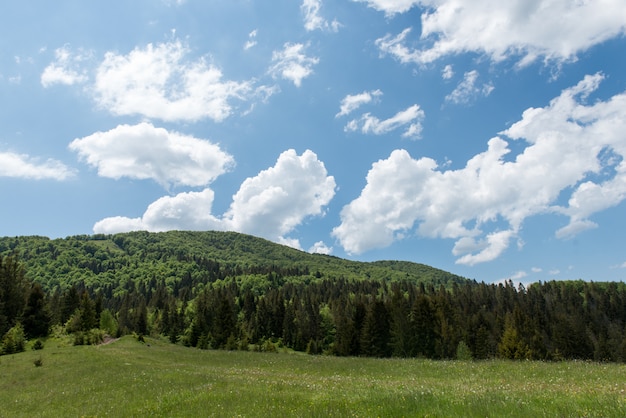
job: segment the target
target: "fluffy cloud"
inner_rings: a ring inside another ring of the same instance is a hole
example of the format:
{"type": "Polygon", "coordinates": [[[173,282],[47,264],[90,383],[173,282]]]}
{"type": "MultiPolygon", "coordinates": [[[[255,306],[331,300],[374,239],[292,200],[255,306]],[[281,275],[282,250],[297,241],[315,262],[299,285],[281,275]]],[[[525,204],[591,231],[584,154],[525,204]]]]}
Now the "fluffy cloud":
{"type": "Polygon", "coordinates": [[[565,90],[546,107],[527,109],[520,120],[498,136],[489,140],[487,150],[471,158],[463,169],[442,171],[431,158],[412,159],[406,150],[394,150],[388,159],[375,162],[367,176],[367,183],[360,196],[342,209],[341,222],[332,232],[349,253],[358,253],[389,245],[415,228],[417,234],[424,237],[456,239],[453,251],[458,263],[471,265],[492,260],[500,256],[519,235],[522,224],[527,217],[549,212],[564,214],[570,218],[570,223],[556,233],[563,238],[590,226],[589,216],[623,201],[626,197],[626,165],[622,159],[626,154],[626,93],[615,95],[608,100],[586,105],[584,100],[597,88],[603,77],[597,74],[585,78],[575,86],[565,90]],[[504,159],[511,152],[503,136],[515,141],[524,140],[528,145],[519,155],[504,159]],[[569,193],[568,205],[559,205],[560,200],[569,193]]]}
{"type": "Polygon", "coordinates": [[[298,240],[286,236],[308,217],[323,215],[323,207],[329,203],[335,192],[335,182],[333,176],[328,176],[324,165],[313,152],[307,150],[299,157],[294,150],[287,150],[280,155],[275,165],[244,181],[239,190],[233,197],[233,201],[228,211],[220,218],[210,214],[214,198],[214,192],[208,188],[201,192],[181,193],[173,197],[167,196],[159,199],[150,205],[141,218],[112,217],[104,219],[95,224],[94,233],[109,233],[136,230],[164,231],[174,229],[197,230],[232,230],[264,237],[271,240],[300,248],[298,240]]]}
{"type": "Polygon", "coordinates": [[[459,84],[450,94],[445,97],[445,101],[457,104],[463,104],[468,103],[475,98],[479,96],[487,96],[492,92],[494,88],[492,84],[488,83],[478,86],[476,84],[479,74],[477,70],[471,70],[473,71],[466,72],[463,79],[459,84]]]}
{"type": "Polygon", "coordinates": [[[329,30],[334,32],[338,31],[340,24],[335,20],[330,23],[320,15],[320,11],[322,4],[322,0],[304,0],[301,6],[301,10],[304,16],[305,28],[307,31],[320,30],[329,30]]]}
{"type": "Polygon", "coordinates": [[[421,121],[424,119],[424,112],[419,105],[415,104],[399,112],[391,118],[381,120],[369,113],[364,114],[358,119],[354,119],[348,122],[344,129],[346,131],[360,131],[365,134],[369,134],[382,135],[404,126],[409,125],[401,136],[406,138],[417,139],[420,137],[422,129],[421,121]]]}
{"type": "Polygon", "coordinates": [[[306,45],[298,43],[285,43],[283,49],[279,51],[274,51],[272,55],[272,65],[269,71],[274,77],[280,76],[282,78],[293,82],[295,86],[299,87],[303,79],[309,76],[313,73],[312,67],[318,63],[320,59],[313,57],[309,57],[305,55],[306,45]]]}
{"type": "Polygon", "coordinates": [[[352,0],[358,2],[363,2],[368,4],[368,6],[373,8],[377,10],[385,12],[386,15],[391,16],[397,13],[401,13],[405,12],[409,10],[414,6],[422,2],[419,0],[352,0]]]}
{"type": "Polygon", "coordinates": [[[24,154],[19,154],[11,152],[0,152],[0,177],[7,177],[29,179],[40,180],[44,179],[65,180],[74,176],[74,171],[59,161],[51,159],[41,162],[37,159],[24,154]]]}
{"type": "Polygon", "coordinates": [[[233,201],[224,218],[230,229],[264,237],[276,241],[287,235],[308,217],[322,215],[323,209],[331,200],[335,192],[335,182],[333,176],[328,176],[325,166],[312,151],[307,150],[299,157],[293,149],[282,153],[274,166],[261,172],[257,176],[246,179],[233,197],[233,201]]]}
{"type": "Polygon", "coordinates": [[[336,117],[344,116],[349,114],[363,105],[371,102],[383,94],[382,91],[377,89],[372,91],[365,91],[361,93],[354,95],[348,95],[341,101],[340,108],[340,112],[336,114],[336,117]]]}
{"type": "Polygon", "coordinates": [[[609,0],[601,2],[587,1],[572,2],[568,0],[540,1],[517,0],[502,2],[487,0],[472,1],[454,0],[365,0],[369,5],[390,15],[406,11],[416,4],[424,8],[421,18],[422,31],[419,42],[424,48],[416,49],[406,45],[410,28],[395,36],[388,35],[375,41],[382,52],[390,54],[402,62],[426,64],[445,56],[469,52],[475,52],[487,55],[494,61],[499,61],[512,57],[521,57],[520,65],[527,64],[542,56],[545,60],[561,62],[575,59],[577,54],[607,40],[625,33],[626,12],[622,0],[609,0]],[[558,24],[554,23],[558,16],[558,24]]]}
{"type": "Polygon", "coordinates": [[[179,41],[154,45],[150,44],[143,48],[136,48],[127,55],[120,55],[109,51],[97,70],[95,84],[93,88],[97,102],[102,107],[117,115],[137,115],[169,121],[195,121],[205,118],[209,118],[219,122],[230,116],[233,111],[231,100],[247,100],[253,97],[257,92],[250,81],[239,82],[222,80],[222,71],[200,59],[190,62],[185,59],[190,51],[179,41]]]}
{"type": "Polygon", "coordinates": [[[83,62],[91,58],[91,54],[82,52],[77,54],[72,53],[68,47],[64,47],[55,50],[55,61],[48,65],[44,70],[40,79],[42,85],[46,88],[56,84],[70,85],[83,83],[88,81],[87,71],[82,66],[83,62]]]}
{"type": "Polygon", "coordinates": [[[316,254],[321,254],[328,255],[332,253],[333,249],[332,247],[328,247],[323,241],[318,241],[309,249],[309,253],[316,254]]]}
{"type": "Polygon", "coordinates": [[[233,157],[221,150],[218,146],[207,141],[157,128],[147,122],[132,126],[121,125],[107,132],[98,132],[83,138],[76,139],[70,143],[69,148],[74,151],[91,166],[97,167],[99,176],[117,179],[124,177],[139,179],[152,179],[167,188],[171,186],[205,186],[229,169],[234,163],[233,157]]]}
{"type": "Polygon", "coordinates": [[[178,194],[174,196],[165,196],[150,204],[141,218],[129,218],[120,216],[107,218],[97,222],[93,227],[94,233],[103,233],[107,234],[140,230],[145,230],[157,232],[171,230],[198,230],[221,229],[220,220],[211,215],[211,209],[214,198],[214,192],[208,188],[199,192],[187,192],[178,194]]]}
{"type": "Polygon", "coordinates": [[[448,64],[449,65],[446,65],[442,71],[442,77],[444,80],[448,80],[452,78],[454,75],[454,71],[452,65],[448,64]]]}

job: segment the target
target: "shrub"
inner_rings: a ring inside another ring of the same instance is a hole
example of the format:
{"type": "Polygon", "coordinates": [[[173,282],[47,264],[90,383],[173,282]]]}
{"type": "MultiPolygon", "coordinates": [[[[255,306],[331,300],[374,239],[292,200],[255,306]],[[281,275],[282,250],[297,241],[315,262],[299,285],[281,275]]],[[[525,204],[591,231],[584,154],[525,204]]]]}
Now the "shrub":
{"type": "Polygon", "coordinates": [[[74,337],[74,345],[93,345],[100,344],[104,339],[105,331],[98,329],[92,329],[88,331],[75,332],[74,337]]]}
{"type": "Polygon", "coordinates": [[[32,349],[35,350],[40,350],[44,348],[44,344],[43,343],[39,338],[33,345],[32,349]]]}
{"type": "Polygon", "coordinates": [[[464,342],[466,341],[460,341],[458,344],[456,352],[456,358],[457,360],[468,361],[473,359],[473,357],[470,349],[466,343],[464,342]]]}
{"type": "Polygon", "coordinates": [[[24,330],[21,324],[17,322],[17,324],[7,331],[5,335],[3,336],[2,341],[1,354],[11,354],[21,352],[23,352],[25,349],[26,342],[24,330]]]}
{"type": "Polygon", "coordinates": [[[36,359],[35,359],[33,363],[36,366],[34,367],[39,367],[43,366],[43,361],[41,357],[40,357],[36,359]]]}

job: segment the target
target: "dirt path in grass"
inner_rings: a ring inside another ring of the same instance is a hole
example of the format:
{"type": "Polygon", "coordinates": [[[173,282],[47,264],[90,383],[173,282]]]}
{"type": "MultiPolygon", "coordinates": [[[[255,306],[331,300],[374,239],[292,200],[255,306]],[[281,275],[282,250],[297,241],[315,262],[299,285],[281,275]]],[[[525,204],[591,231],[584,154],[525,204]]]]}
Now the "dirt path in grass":
{"type": "Polygon", "coordinates": [[[114,338],[108,335],[106,335],[103,340],[101,344],[99,345],[104,345],[109,344],[118,340],[120,339],[118,338],[114,338]]]}

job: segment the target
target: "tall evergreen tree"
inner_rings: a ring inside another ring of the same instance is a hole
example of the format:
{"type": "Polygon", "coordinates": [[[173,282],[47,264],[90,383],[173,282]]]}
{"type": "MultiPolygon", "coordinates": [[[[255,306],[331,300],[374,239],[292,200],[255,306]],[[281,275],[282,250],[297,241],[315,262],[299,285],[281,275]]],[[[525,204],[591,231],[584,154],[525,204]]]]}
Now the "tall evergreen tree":
{"type": "Polygon", "coordinates": [[[45,295],[40,284],[36,283],[32,285],[24,312],[22,318],[22,323],[25,333],[28,338],[34,338],[47,336],[51,322],[51,318],[45,299],[45,295]]]}
{"type": "Polygon", "coordinates": [[[16,324],[25,307],[27,293],[29,286],[24,271],[23,267],[14,256],[10,256],[2,257],[0,254],[0,335],[4,335],[5,332],[16,324]]]}

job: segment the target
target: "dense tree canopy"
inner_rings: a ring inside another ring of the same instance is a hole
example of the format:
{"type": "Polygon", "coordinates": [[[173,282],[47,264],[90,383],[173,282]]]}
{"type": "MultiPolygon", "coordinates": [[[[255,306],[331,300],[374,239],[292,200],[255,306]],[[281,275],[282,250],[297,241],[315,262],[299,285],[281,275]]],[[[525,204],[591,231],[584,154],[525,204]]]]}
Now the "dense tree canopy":
{"type": "Polygon", "coordinates": [[[485,284],[417,264],[397,262],[358,263],[327,256],[315,256],[242,234],[173,232],[161,234],[137,233],[52,240],[39,237],[0,238],[0,332],[14,337],[22,328],[7,332],[20,323],[29,339],[44,335],[51,324],[59,324],[70,332],[87,333],[98,327],[110,333],[159,334],[192,347],[208,348],[273,350],[282,346],[315,354],[416,357],[440,359],[454,358],[459,351],[476,359],[499,357],[514,359],[591,359],[605,361],[626,361],[626,285],[622,283],[600,283],[577,281],[555,281],[517,288],[511,284],[485,284]]]}

